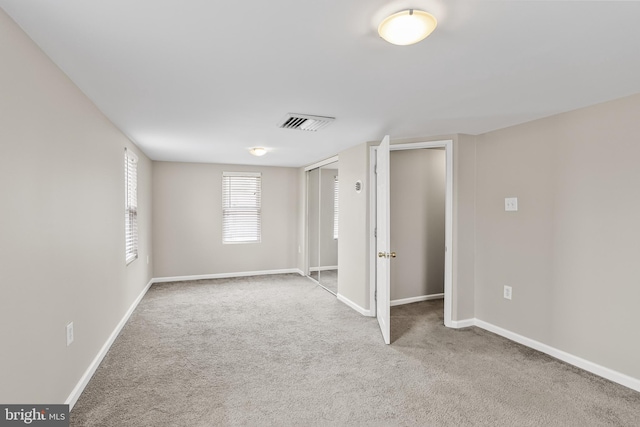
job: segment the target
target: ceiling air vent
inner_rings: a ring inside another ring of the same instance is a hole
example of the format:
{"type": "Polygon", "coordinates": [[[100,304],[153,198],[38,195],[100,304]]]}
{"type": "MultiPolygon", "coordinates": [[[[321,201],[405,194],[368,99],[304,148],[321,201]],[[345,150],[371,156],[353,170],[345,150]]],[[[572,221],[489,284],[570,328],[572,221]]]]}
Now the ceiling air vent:
{"type": "Polygon", "coordinates": [[[278,127],[288,129],[311,131],[315,132],[325,127],[336,119],[332,117],[316,116],[292,113],[288,113],[278,124],[278,127]]]}

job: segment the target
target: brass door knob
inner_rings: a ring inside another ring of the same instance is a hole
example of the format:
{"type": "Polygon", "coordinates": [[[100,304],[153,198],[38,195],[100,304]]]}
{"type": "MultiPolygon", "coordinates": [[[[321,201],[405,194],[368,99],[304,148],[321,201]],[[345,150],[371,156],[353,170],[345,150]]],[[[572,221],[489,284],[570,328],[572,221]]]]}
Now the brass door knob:
{"type": "Polygon", "coordinates": [[[396,253],[395,252],[387,253],[383,252],[379,252],[378,255],[379,258],[390,258],[388,257],[394,258],[396,257],[396,253]]]}

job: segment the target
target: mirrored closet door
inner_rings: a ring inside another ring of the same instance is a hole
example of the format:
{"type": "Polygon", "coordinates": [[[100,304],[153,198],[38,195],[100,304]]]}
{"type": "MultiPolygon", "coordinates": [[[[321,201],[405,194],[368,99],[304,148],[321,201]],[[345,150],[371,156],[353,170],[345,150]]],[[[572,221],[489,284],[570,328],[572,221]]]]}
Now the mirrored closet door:
{"type": "Polygon", "coordinates": [[[338,202],[339,186],[338,161],[307,171],[308,254],[309,276],[316,281],[324,288],[333,294],[337,294],[338,256],[338,236],[339,232],[338,215],[338,202]]]}

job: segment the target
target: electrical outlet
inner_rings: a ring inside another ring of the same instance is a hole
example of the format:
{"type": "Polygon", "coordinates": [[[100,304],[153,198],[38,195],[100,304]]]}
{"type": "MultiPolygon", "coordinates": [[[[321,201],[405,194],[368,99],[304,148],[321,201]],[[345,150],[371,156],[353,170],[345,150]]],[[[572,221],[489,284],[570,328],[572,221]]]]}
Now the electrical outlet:
{"type": "Polygon", "coordinates": [[[66,325],[66,338],[67,346],[71,345],[71,344],[74,340],[74,335],[73,322],[70,322],[70,323],[66,325]]]}
{"type": "Polygon", "coordinates": [[[503,295],[504,298],[510,300],[512,299],[512,287],[508,286],[504,286],[503,295]]]}
{"type": "Polygon", "coordinates": [[[149,254],[148,256],[147,254],[146,261],[148,265],[150,261],[150,259],[149,254]]]}

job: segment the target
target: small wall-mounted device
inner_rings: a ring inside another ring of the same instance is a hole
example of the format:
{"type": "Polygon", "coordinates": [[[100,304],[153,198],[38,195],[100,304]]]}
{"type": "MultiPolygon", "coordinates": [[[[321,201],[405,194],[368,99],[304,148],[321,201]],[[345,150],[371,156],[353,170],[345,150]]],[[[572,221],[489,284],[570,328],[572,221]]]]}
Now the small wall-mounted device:
{"type": "Polygon", "coordinates": [[[357,182],[356,180],[355,187],[356,193],[360,193],[362,190],[362,183],[359,179],[357,182]]]}
{"type": "Polygon", "coordinates": [[[71,345],[73,343],[74,339],[74,333],[73,326],[73,322],[71,322],[66,325],[66,340],[67,346],[71,345]]]}
{"type": "Polygon", "coordinates": [[[505,198],[505,211],[518,211],[518,198],[516,197],[508,197],[510,198],[505,198]]]}

